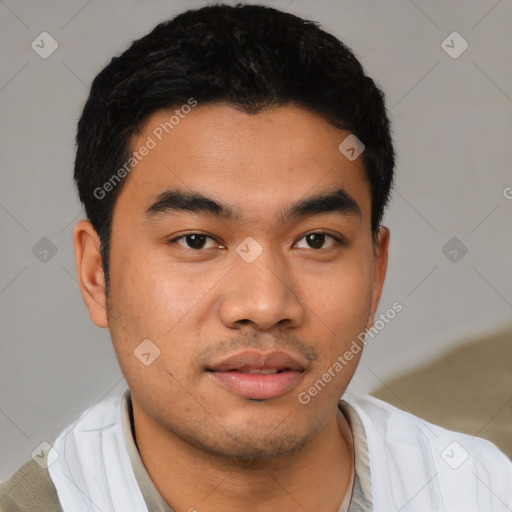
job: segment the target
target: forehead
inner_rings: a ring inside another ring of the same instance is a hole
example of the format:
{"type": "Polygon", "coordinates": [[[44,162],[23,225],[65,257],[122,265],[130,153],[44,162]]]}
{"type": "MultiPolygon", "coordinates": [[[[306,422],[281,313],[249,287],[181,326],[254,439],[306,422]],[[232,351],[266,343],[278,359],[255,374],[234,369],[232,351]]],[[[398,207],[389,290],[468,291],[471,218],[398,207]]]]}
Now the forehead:
{"type": "Polygon", "coordinates": [[[306,196],[341,187],[353,197],[361,211],[363,220],[369,216],[371,199],[369,184],[365,176],[362,157],[350,162],[337,148],[350,133],[336,128],[317,115],[296,106],[283,106],[251,115],[239,111],[229,105],[197,105],[186,113],[178,108],[154,113],[131,141],[131,151],[144,154],[130,172],[116,203],[116,211],[123,211],[127,214],[143,214],[164,191],[178,188],[185,192],[198,192],[205,196],[220,199],[224,204],[233,205],[238,213],[246,213],[245,217],[270,215],[270,211],[283,211],[283,206],[306,196]]]}

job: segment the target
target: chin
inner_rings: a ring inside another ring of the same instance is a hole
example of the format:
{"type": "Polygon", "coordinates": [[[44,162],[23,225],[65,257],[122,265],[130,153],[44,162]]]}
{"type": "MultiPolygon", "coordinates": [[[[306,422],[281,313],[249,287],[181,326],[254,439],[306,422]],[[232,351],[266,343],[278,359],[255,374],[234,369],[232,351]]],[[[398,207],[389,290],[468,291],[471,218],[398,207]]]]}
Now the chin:
{"type": "Polygon", "coordinates": [[[269,462],[276,461],[281,458],[299,452],[302,447],[306,444],[307,439],[297,440],[288,436],[284,439],[274,438],[270,444],[268,439],[251,443],[245,439],[237,442],[233,439],[230,443],[219,446],[203,447],[203,450],[208,451],[218,459],[223,459],[231,464],[236,464],[248,468],[263,468],[268,466],[269,462]]]}
{"type": "MultiPolygon", "coordinates": [[[[314,437],[315,432],[309,432],[298,428],[295,424],[295,430],[290,430],[290,424],[280,426],[276,421],[272,426],[260,424],[257,428],[254,421],[250,426],[236,426],[232,422],[228,428],[215,431],[209,430],[208,435],[187,439],[189,443],[193,444],[203,452],[231,464],[237,464],[243,467],[250,468],[267,467],[270,462],[298,452],[314,437]]],[[[219,429],[223,428],[218,423],[219,429]]]]}

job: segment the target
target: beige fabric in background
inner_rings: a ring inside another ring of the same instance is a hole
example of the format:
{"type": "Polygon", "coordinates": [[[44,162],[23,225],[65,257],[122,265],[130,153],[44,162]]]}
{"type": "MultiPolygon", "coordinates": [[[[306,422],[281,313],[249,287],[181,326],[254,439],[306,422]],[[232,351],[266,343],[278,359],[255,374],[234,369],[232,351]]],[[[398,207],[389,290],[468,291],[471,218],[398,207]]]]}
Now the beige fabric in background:
{"type": "Polygon", "coordinates": [[[443,357],[415,371],[391,379],[370,394],[433,423],[449,429],[485,438],[493,442],[512,459],[512,328],[472,341],[448,353],[443,357]]]}

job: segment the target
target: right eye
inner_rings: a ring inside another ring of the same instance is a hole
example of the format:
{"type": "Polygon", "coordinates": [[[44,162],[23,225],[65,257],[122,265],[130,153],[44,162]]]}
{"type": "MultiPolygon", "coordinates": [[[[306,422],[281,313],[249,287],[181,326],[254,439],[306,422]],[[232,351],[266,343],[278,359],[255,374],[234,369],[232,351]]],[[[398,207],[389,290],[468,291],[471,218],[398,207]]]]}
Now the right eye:
{"type": "MultiPolygon", "coordinates": [[[[211,236],[201,233],[193,232],[195,233],[191,233],[185,234],[167,241],[167,244],[176,243],[188,249],[194,250],[198,251],[204,248],[207,239],[214,240],[211,236]],[[182,239],[185,243],[179,243],[182,239]]],[[[208,249],[213,247],[205,247],[208,249]]]]}

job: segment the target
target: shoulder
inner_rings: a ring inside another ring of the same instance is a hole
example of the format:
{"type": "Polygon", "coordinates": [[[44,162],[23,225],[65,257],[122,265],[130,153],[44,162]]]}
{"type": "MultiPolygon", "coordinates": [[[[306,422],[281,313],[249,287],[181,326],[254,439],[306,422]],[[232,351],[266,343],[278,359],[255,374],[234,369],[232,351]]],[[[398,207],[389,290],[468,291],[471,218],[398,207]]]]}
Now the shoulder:
{"type": "Polygon", "coordinates": [[[359,397],[351,396],[347,402],[365,417],[367,423],[371,422],[378,432],[390,442],[397,441],[401,443],[412,442],[425,435],[435,447],[445,447],[443,443],[452,440],[460,441],[483,455],[487,452],[493,455],[500,454],[499,460],[505,463],[506,467],[512,469],[512,461],[499,450],[494,443],[482,438],[450,430],[424,420],[410,412],[404,411],[388,403],[369,395],[359,397]]]}
{"type": "Polygon", "coordinates": [[[47,456],[41,465],[32,459],[21,466],[7,481],[0,484],[0,512],[62,512],[62,510],[55,487],[52,481],[45,463],[47,456]]]}
{"type": "MultiPolygon", "coordinates": [[[[412,488],[420,482],[432,481],[432,494],[442,496],[445,503],[449,496],[456,500],[467,499],[469,503],[485,501],[489,503],[512,503],[512,461],[491,442],[481,438],[449,430],[426,421],[409,412],[404,411],[370,395],[358,396],[349,395],[344,401],[353,407],[360,417],[367,439],[370,460],[373,473],[372,480],[378,481],[378,485],[412,488]],[[394,477],[382,477],[383,473],[391,473],[396,475],[400,483],[394,482],[394,477]]],[[[501,510],[502,504],[491,510],[501,510]]]]}
{"type": "MultiPolygon", "coordinates": [[[[495,444],[485,439],[446,429],[438,425],[432,424],[413,414],[402,410],[377,398],[367,395],[362,397],[351,397],[346,401],[354,407],[361,417],[363,424],[387,444],[398,445],[417,444],[420,440],[427,441],[432,449],[439,451],[443,458],[449,460],[457,445],[469,452],[468,455],[475,455],[482,461],[486,461],[491,467],[495,467],[509,473],[512,478],[512,461],[499,450],[495,444]]],[[[451,465],[457,465],[452,460],[451,465]]]]}

